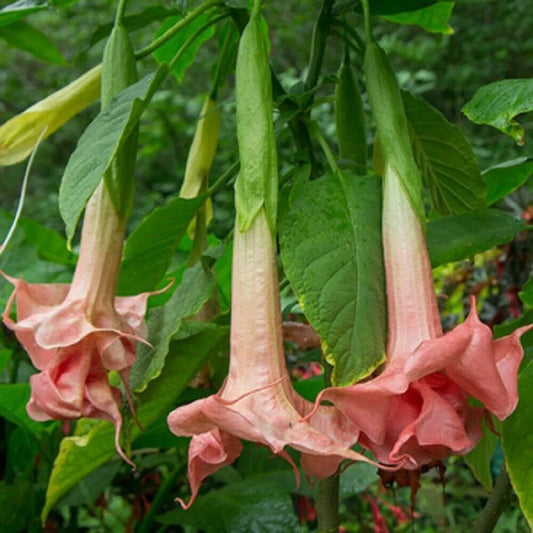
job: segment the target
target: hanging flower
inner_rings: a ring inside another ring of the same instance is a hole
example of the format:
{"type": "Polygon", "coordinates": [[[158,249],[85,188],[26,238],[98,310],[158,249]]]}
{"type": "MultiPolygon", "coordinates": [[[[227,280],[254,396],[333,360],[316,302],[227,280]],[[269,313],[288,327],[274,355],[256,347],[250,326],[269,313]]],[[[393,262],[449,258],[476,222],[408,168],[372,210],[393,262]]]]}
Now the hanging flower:
{"type": "Polygon", "coordinates": [[[189,474],[192,496],[186,508],[193,503],[202,480],[223,466],[232,463],[240,454],[242,447],[240,440],[244,439],[267,446],[274,453],[292,461],[284,447],[289,446],[302,452],[302,465],[307,474],[322,478],[333,474],[343,459],[371,461],[350,449],[357,437],[356,428],[342,415],[329,407],[320,407],[310,421],[303,421],[302,416],[312,405],[297,394],[292,388],[285,364],[282,344],[281,321],[274,242],[268,226],[264,210],[260,210],[249,230],[243,233],[236,226],[234,244],[232,294],[231,342],[229,375],[222,388],[217,394],[177,408],[168,417],[169,428],[178,436],[193,436],[189,451],[189,474]]]}
{"type": "Polygon", "coordinates": [[[114,370],[120,375],[132,413],[133,409],[129,387],[129,373],[135,359],[135,342],[145,342],[146,330],[144,318],[149,293],[128,297],[115,297],[124,237],[124,224],[120,219],[102,182],[91,198],[87,206],[82,233],[79,259],[71,284],[33,284],[1,274],[15,287],[3,314],[4,324],[13,330],[39,372],[30,378],[31,397],[27,407],[28,414],[34,419],[41,421],[50,419],[71,420],[83,417],[91,417],[108,420],[115,424],[115,442],[118,453],[129,462],[118,444],[122,421],[120,410],[122,395],[119,389],[108,384],[108,372],[114,370]],[[13,302],[16,306],[17,321],[10,318],[13,302]]]}
{"type": "Polygon", "coordinates": [[[332,387],[321,392],[316,405],[323,400],[329,400],[360,429],[359,443],[373,451],[378,460],[413,470],[442,459],[453,453],[464,454],[473,449],[481,438],[481,419],[485,411],[469,404],[469,397],[474,397],[483,403],[486,409],[502,420],[511,414],[517,403],[517,374],[523,352],[519,339],[533,325],[520,328],[508,336],[493,341],[490,328],[482,323],[477,315],[473,296],[468,320],[443,336],[433,286],[431,268],[422,228],[398,177],[390,166],[386,165],[384,175],[383,239],[387,286],[389,333],[387,361],[381,374],[370,381],[343,388],[332,387]]]}

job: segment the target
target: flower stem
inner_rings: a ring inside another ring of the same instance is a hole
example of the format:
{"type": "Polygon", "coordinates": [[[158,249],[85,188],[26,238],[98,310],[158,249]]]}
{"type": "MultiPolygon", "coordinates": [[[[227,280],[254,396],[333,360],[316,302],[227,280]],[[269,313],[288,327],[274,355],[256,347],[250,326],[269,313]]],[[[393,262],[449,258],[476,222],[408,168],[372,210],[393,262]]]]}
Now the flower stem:
{"type": "Polygon", "coordinates": [[[178,475],[182,472],[184,465],[180,463],[174,467],[174,468],[162,482],[148,511],[137,528],[137,533],[147,533],[154,530],[155,524],[155,518],[167,498],[168,494],[173,488],[178,475]]]}
{"type": "Polygon", "coordinates": [[[368,0],[361,0],[363,8],[364,17],[365,33],[367,44],[373,41],[371,29],[371,16],[369,4],[368,0]]]}
{"type": "MultiPolygon", "coordinates": [[[[313,31],[311,51],[308,66],[308,71],[305,82],[306,90],[311,91],[316,87],[322,66],[326,43],[330,28],[332,11],[333,4],[333,0],[323,0],[323,2],[313,31]]],[[[310,92],[304,107],[309,107],[312,103],[314,97],[314,93],[310,92]]]]}
{"type": "Polygon", "coordinates": [[[115,25],[117,25],[121,24],[123,20],[127,2],[127,0],[119,0],[119,2],[116,13],[115,18],[115,25]]]}
{"type": "Polygon", "coordinates": [[[318,494],[316,503],[316,507],[318,523],[318,533],[337,533],[339,528],[339,475],[334,475],[318,482],[318,494]]]}
{"type": "MultiPolygon", "coordinates": [[[[332,476],[318,481],[318,493],[316,501],[316,507],[318,526],[317,533],[338,533],[340,521],[339,512],[339,487],[340,477],[337,473],[332,476]]],[[[331,386],[331,380],[332,366],[325,361],[323,361],[325,372],[324,379],[325,383],[325,387],[331,386]]]]}
{"type": "Polygon", "coordinates": [[[480,515],[473,525],[473,533],[489,533],[493,530],[508,502],[508,499],[511,492],[511,486],[509,477],[504,463],[501,469],[495,483],[494,489],[489,498],[485,507],[480,515]]]}

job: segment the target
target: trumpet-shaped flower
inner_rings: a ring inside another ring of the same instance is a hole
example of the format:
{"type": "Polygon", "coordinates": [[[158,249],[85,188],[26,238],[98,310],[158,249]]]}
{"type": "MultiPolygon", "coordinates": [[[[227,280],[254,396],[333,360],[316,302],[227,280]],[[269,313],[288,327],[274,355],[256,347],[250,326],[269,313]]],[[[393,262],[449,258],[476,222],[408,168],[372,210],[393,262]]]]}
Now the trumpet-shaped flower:
{"type": "Polygon", "coordinates": [[[289,446],[302,452],[302,465],[307,474],[322,477],[333,475],[342,459],[369,460],[349,448],[357,438],[356,429],[344,416],[329,407],[320,407],[310,421],[303,421],[302,416],[312,405],[297,394],[291,386],[283,355],[281,321],[274,242],[268,226],[265,213],[261,209],[249,230],[243,233],[236,227],[234,241],[230,362],[229,374],[222,388],[217,394],[177,408],[168,417],[169,428],[178,436],[193,436],[189,451],[189,478],[193,495],[187,507],[191,505],[204,478],[237,458],[242,448],[240,440],[244,439],[265,445],[274,453],[291,460],[284,447],[289,446]]]}
{"type": "Polygon", "coordinates": [[[470,313],[465,322],[443,336],[433,286],[430,262],[421,225],[397,176],[391,166],[385,166],[384,178],[383,239],[386,272],[389,330],[386,365],[380,375],[366,382],[343,388],[329,388],[321,392],[316,405],[322,400],[329,400],[360,429],[359,442],[374,452],[378,460],[413,470],[452,454],[465,454],[475,446],[481,437],[481,419],[485,410],[469,404],[470,395],[482,402],[486,409],[502,420],[513,411],[517,403],[517,372],[523,353],[519,338],[530,326],[520,328],[508,336],[493,341],[491,329],[479,321],[472,296],[470,313]]]}
{"type": "Polygon", "coordinates": [[[101,65],[98,65],[68,85],[38,102],[0,126],[0,165],[12,165],[24,160],[31,152],[41,135],[45,138],[52,134],[75,115],[97,100],[100,94],[100,87],[101,65]]]}
{"type": "Polygon", "coordinates": [[[79,259],[71,284],[32,284],[2,274],[15,287],[3,315],[4,323],[13,330],[39,372],[31,377],[31,397],[26,409],[30,416],[39,421],[51,419],[69,420],[84,417],[92,417],[112,421],[116,426],[115,441],[117,450],[123,458],[129,462],[120,449],[119,438],[122,421],[120,410],[122,395],[119,389],[108,384],[108,371],[117,371],[122,380],[130,406],[133,411],[129,387],[129,371],[135,359],[135,341],[145,342],[146,328],[144,322],[148,293],[130,297],[115,297],[124,236],[124,223],[120,220],[102,181],[87,205],[82,234],[79,259]],[[16,322],[10,318],[11,309],[15,301],[17,316],[16,322]]]}

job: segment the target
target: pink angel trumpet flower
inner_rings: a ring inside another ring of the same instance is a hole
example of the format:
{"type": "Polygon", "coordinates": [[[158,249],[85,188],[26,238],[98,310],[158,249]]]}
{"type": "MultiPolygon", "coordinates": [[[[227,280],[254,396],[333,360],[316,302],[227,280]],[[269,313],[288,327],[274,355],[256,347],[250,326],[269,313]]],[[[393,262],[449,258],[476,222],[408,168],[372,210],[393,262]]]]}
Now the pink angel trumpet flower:
{"type": "Polygon", "coordinates": [[[71,284],[33,284],[2,274],[15,288],[2,316],[7,327],[13,330],[39,372],[30,378],[31,397],[26,409],[31,418],[40,421],[53,419],[68,420],[89,417],[111,421],[115,426],[115,443],[117,451],[125,461],[133,465],[120,448],[119,439],[122,423],[120,408],[122,401],[122,392],[108,383],[108,372],[114,370],[120,375],[132,413],[134,412],[129,386],[129,374],[136,357],[135,342],[144,342],[147,333],[144,318],[149,293],[126,297],[115,297],[124,239],[125,225],[120,219],[102,182],[88,202],[82,232],[79,258],[71,284]],[[9,317],[14,301],[16,305],[16,322],[9,317]]]}
{"type": "Polygon", "coordinates": [[[470,405],[468,397],[474,397],[483,403],[486,409],[502,421],[511,414],[517,403],[517,373],[523,354],[519,337],[533,325],[519,328],[508,336],[493,341],[491,329],[479,320],[473,296],[469,315],[465,322],[446,334],[442,333],[434,291],[430,261],[421,225],[394,170],[386,164],[384,179],[383,237],[387,292],[389,333],[386,362],[380,375],[369,381],[342,388],[328,388],[320,393],[314,408],[323,400],[331,402],[360,429],[359,443],[372,450],[378,460],[390,464],[397,464],[408,470],[418,470],[421,466],[434,464],[452,454],[465,454],[472,450],[481,438],[481,420],[486,410],[470,405]]]}
{"type": "Polygon", "coordinates": [[[178,436],[192,436],[189,452],[188,472],[192,495],[188,505],[179,500],[184,509],[193,504],[202,480],[222,467],[236,460],[242,450],[241,439],[265,445],[275,454],[282,456],[295,466],[284,447],[289,446],[302,453],[302,465],[307,475],[323,478],[333,474],[343,459],[373,462],[350,448],[357,439],[356,428],[342,415],[330,407],[320,407],[310,421],[303,421],[301,416],[313,406],[293,390],[285,364],[283,350],[275,249],[264,211],[262,209],[247,232],[241,233],[236,225],[233,258],[232,309],[229,375],[220,391],[214,395],[177,408],[168,415],[168,423],[172,432],[178,436]]]}

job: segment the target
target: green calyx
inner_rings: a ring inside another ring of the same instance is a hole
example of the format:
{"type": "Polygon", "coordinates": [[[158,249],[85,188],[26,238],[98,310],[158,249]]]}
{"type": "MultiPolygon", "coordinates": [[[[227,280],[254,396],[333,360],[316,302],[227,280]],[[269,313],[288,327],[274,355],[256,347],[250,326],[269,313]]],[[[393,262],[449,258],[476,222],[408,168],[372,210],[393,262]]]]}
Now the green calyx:
{"type": "Polygon", "coordinates": [[[407,120],[398,84],[387,56],[377,43],[373,42],[367,44],[364,61],[364,69],[369,100],[375,119],[380,142],[381,153],[384,163],[390,166],[398,177],[421,224],[425,229],[426,221],[422,198],[422,179],[414,158],[410,140],[407,120]]]}
{"type": "Polygon", "coordinates": [[[350,62],[348,50],[346,50],[345,56],[339,70],[338,75],[339,80],[335,92],[335,112],[339,154],[341,159],[353,161],[357,173],[361,175],[366,174],[367,147],[366,142],[365,123],[360,90],[350,62]]]}
{"type": "Polygon", "coordinates": [[[276,227],[278,183],[277,155],[272,114],[272,93],[270,67],[268,62],[267,43],[260,13],[256,5],[248,23],[242,34],[238,50],[236,70],[236,95],[237,131],[240,159],[240,173],[235,186],[235,198],[239,230],[243,232],[248,230],[261,208],[265,208],[268,224],[273,235],[276,227]]]}
{"type": "MultiPolygon", "coordinates": [[[[134,51],[127,32],[123,25],[119,23],[114,26],[104,49],[102,68],[101,95],[101,106],[103,110],[110,104],[112,100],[126,88],[137,81],[137,75],[134,51]]],[[[134,187],[133,177],[137,150],[138,132],[138,126],[136,126],[126,140],[113,162],[109,171],[105,173],[104,178],[106,185],[116,209],[124,220],[128,218],[132,208],[134,187]]]]}

